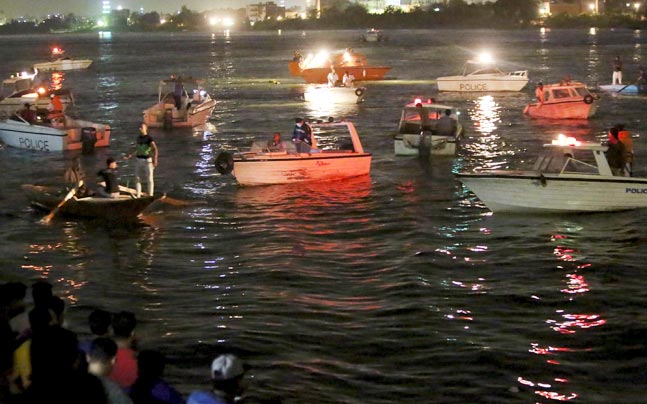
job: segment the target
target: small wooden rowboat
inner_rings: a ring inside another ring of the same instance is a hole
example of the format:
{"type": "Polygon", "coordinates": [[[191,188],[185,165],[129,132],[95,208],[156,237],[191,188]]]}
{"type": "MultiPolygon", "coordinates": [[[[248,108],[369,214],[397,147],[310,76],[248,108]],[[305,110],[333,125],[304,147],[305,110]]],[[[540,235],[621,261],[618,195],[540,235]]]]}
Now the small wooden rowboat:
{"type": "MultiPolygon", "coordinates": [[[[160,195],[151,196],[144,194],[139,198],[135,197],[135,190],[127,187],[120,187],[121,195],[117,198],[108,198],[93,196],[80,197],[74,196],[57,210],[61,215],[105,220],[110,221],[126,221],[135,219],[145,209],[155,201],[164,196],[160,195]]],[[[59,187],[28,184],[23,184],[22,188],[32,205],[37,208],[50,211],[56,207],[65,195],[66,191],[59,187]]]]}

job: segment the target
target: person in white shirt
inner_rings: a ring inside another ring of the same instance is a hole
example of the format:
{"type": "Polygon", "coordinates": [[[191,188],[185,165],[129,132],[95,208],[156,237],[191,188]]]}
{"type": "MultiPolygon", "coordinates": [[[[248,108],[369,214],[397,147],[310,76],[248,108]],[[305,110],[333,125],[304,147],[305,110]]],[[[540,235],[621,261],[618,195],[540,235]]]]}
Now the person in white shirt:
{"type": "Polygon", "coordinates": [[[336,73],[334,68],[331,68],[331,72],[327,75],[328,85],[330,87],[335,87],[336,84],[339,79],[337,73],[336,73]]]}
{"type": "Polygon", "coordinates": [[[354,79],[355,79],[353,74],[347,71],[346,71],[343,77],[342,82],[343,86],[348,87],[354,87],[354,79]]]}

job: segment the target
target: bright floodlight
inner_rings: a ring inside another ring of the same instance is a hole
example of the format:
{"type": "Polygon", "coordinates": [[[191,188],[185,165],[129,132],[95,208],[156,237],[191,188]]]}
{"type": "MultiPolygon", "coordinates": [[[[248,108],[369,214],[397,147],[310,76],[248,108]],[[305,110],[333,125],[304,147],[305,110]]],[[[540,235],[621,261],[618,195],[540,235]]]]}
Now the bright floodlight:
{"type": "Polygon", "coordinates": [[[488,52],[484,52],[479,55],[479,62],[484,64],[493,63],[494,61],[491,55],[492,54],[486,53],[488,52]]]}
{"type": "Polygon", "coordinates": [[[229,27],[233,26],[234,24],[234,20],[230,17],[225,17],[223,20],[223,22],[224,26],[229,27]]]}
{"type": "Polygon", "coordinates": [[[215,17],[210,17],[209,20],[209,24],[212,26],[214,26],[218,23],[218,19],[215,17]]]}

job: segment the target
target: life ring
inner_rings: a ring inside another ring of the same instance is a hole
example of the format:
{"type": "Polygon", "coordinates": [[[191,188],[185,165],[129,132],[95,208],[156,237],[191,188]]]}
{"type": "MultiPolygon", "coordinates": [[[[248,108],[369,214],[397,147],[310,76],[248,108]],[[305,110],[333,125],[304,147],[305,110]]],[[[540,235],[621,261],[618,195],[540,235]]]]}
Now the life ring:
{"type": "Polygon", "coordinates": [[[358,88],[355,90],[355,94],[357,97],[361,97],[364,93],[364,89],[362,88],[358,88]]]}
{"type": "Polygon", "coordinates": [[[232,172],[234,167],[234,163],[233,156],[228,152],[222,152],[218,154],[215,160],[215,166],[218,172],[224,175],[228,174],[232,172]]]}
{"type": "Polygon", "coordinates": [[[592,104],[594,99],[593,98],[591,95],[586,95],[583,100],[584,102],[584,103],[588,104],[592,104]]]}

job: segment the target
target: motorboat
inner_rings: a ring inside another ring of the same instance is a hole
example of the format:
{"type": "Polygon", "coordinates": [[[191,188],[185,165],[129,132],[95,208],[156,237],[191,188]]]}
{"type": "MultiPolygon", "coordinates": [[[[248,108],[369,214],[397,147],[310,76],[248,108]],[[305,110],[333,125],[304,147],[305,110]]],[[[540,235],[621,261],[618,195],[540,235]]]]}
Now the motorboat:
{"type": "Polygon", "coordinates": [[[639,84],[641,85],[631,84],[624,85],[616,84],[612,84],[610,85],[600,85],[598,86],[601,91],[618,94],[627,95],[647,94],[647,84],[639,84]]]}
{"type": "Polygon", "coordinates": [[[22,109],[25,104],[29,104],[37,110],[46,110],[51,102],[51,97],[57,95],[61,101],[64,112],[67,107],[74,104],[74,99],[72,93],[69,89],[57,89],[49,88],[44,85],[37,85],[35,79],[38,73],[37,69],[34,73],[19,72],[6,79],[3,80],[0,86],[0,118],[5,119],[16,113],[18,110],[22,109]]]}
{"type": "Polygon", "coordinates": [[[73,59],[64,55],[65,51],[60,48],[56,47],[52,49],[51,60],[47,62],[35,63],[32,68],[46,72],[49,71],[60,71],[84,69],[88,68],[92,64],[92,60],[88,59],[73,59]]]}
{"type": "Polygon", "coordinates": [[[425,100],[419,98],[405,105],[402,111],[397,133],[394,136],[394,151],[397,156],[416,156],[421,154],[444,155],[455,155],[458,143],[463,134],[463,127],[459,120],[459,111],[454,107],[435,103],[431,97],[425,100]],[[451,135],[441,134],[435,129],[440,118],[446,115],[446,110],[450,111],[450,118],[456,120],[456,132],[451,135]]]}
{"type": "Polygon", "coordinates": [[[328,83],[327,77],[333,67],[336,71],[340,81],[344,73],[348,72],[354,76],[356,81],[382,80],[391,67],[381,66],[374,66],[368,65],[367,57],[349,48],[344,51],[331,54],[327,51],[323,51],[316,54],[310,54],[304,57],[297,51],[293,59],[289,64],[290,74],[293,76],[299,76],[303,78],[306,83],[328,83]]]}
{"type": "Polygon", "coordinates": [[[72,118],[64,114],[60,119],[48,122],[40,118],[34,122],[28,122],[16,114],[13,118],[0,121],[0,138],[7,146],[42,151],[55,151],[80,150],[89,151],[97,147],[107,147],[110,143],[110,125],[102,124],[72,118]]]}
{"type": "Polygon", "coordinates": [[[204,88],[204,80],[188,77],[177,76],[173,75],[168,79],[164,79],[159,82],[157,103],[143,111],[143,120],[149,127],[171,129],[177,127],[193,127],[204,124],[208,121],[216,105],[216,101],[212,98],[204,88]],[[190,86],[192,90],[187,90],[186,86],[190,86]]]}
{"type": "Polygon", "coordinates": [[[381,30],[375,29],[376,28],[371,28],[367,30],[360,36],[360,40],[364,42],[379,42],[386,41],[386,37],[381,30]]]}
{"type": "Polygon", "coordinates": [[[364,96],[366,91],[366,87],[349,87],[339,86],[331,87],[327,85],[308,85],[304,92],[303,97],[306,102],[314,102],[324,104],[358,104],[364,101],[364,96]]]}
{"type": "Polygon", "coordinates": [[[224,151],[218,154],[215,161],[216,169],[222,174],[232,174],[240,185],[250,186],[338,180],[342,179],[369,175],[372,155],[364,150],[354,124],[349,121],[338,121],[336,122],[321,122],[311,124],[313,144],[309,152],[298,153],[293,142],[285,142],[285,151],[269,151],[266,141],[255,141],[249,150],[237,152],[224,151]]]}
{"type": "Polygon", "coordinates": [[[447,76],[437,78],[438,91],[467,92],[514,92],[522,90],[527,84],[529,80],[527,70],[523,70],[508,72],[504,72],[496,66],[494,60],[487,54],[483,54],[476,60],[468,60],[463,67],[463,71],[461,75],[447,76]]]}
{"type": "Polygon", "coordinates": [[[583,83],[569,80],[560,83],[544,85],[543,89],[544,101],[528,104],[524,110],[524,114],[534,118],[565,119],[588,119],[594,115],[597,108],[594,97],[583,83]]]}
{"type": "MultiPolygon", "coordinates": [[[[150,195],[143,193],[140,197],[136,197],[136,190],[121,186],[119,198],[110,198],[91,195],[75,195],[59,208],[58,212],[63,216],[76,217],[109,221],[123,221],[134,220],[148,207],[157,200],[164,197],[164,195],[150,195]]],[[[56,186],[49,186],[29,184],[23,184],[22,188],[31,205],[41,210],[50,211],[56,208],[69,190],[56,186]]]]}
{"type": "Polygon", "coordinates": [[[574,138],[561,135],[550,143],[544,145],[544,151],[529,170],[488,170],[457,173],[458,179],[470,190],[493,212],[514,212],[518,213],[535,212],[595,212],[627,210],[647,207],[647,178],[642,178],[613,175],[606,156],[607,145],[595,142],[580,142],[574,138]]]}

